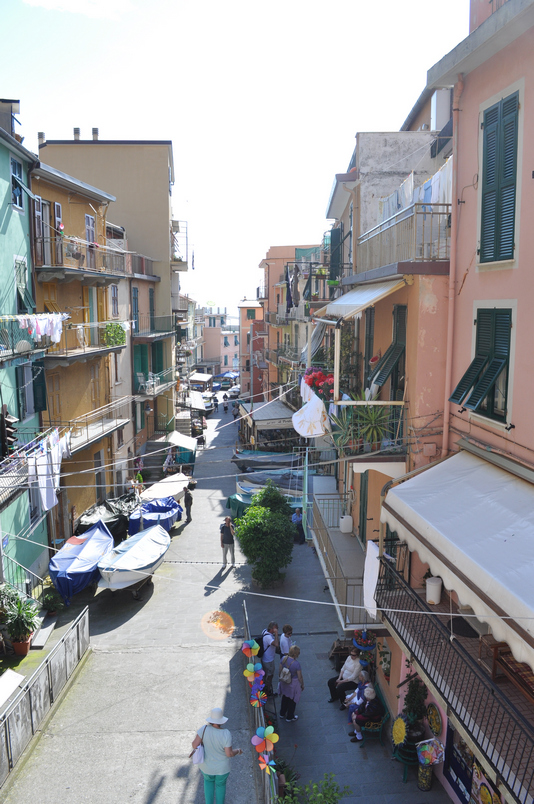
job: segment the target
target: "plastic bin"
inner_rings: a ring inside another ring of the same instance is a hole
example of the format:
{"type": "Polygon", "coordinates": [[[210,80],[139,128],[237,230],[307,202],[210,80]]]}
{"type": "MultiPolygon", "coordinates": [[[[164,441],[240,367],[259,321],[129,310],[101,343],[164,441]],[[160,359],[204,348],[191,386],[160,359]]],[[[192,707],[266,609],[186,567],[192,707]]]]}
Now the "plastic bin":
{"type": "Polygon", "coordinates": [[[442,583],[442,579],[439,577],[431,577],[426,579],[426,601],[428,604],[435,605],[439,604],[441,600],[442,583]]]}
{"type": "Polygon", "coordinates": [[[340,516],[340,525],[339,525],[341,533],[352,533],[353,527],[353,519],[351,515],[340,516]]]}

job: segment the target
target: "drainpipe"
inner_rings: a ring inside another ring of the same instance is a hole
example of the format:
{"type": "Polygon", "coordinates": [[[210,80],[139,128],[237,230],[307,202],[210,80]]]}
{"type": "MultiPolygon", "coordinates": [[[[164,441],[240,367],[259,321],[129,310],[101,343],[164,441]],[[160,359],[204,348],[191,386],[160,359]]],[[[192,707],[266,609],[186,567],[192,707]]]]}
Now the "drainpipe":
{"type": "Polygon", "coordinates": [[[455,297],[456,293],[458,205],[458,151],[459,103],[464,87],[463,74],[459,74],[454,90],[453,99],[453,167],[452,190],[450,267],[449,278],[448,312],[447,331],[446,362],[444,411],[443,424],[442,455],[447,456],[449,449],[450,405],[449,398],[451,393],[452,355],[454,336],[455,297]]]}

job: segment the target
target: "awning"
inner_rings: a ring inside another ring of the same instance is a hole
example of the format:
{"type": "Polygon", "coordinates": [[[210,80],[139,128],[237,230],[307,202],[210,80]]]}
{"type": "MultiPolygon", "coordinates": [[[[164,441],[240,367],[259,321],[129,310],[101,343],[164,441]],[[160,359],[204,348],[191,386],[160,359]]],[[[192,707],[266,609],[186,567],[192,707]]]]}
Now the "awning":
{"type": "MultiPolygon", "coordinates": [[[[328,325],[324,322],[317,322],[313,330],[311,337],[311,357],[313,358],[321,346],[328,325]]],[[[307,364],[308,343],[307,342],[301,352],[301,362],[307,364]]]]}
{"type": "Polygon", "coordinates": [[[255,425],[257,430],[284,429],[293,429],[292,417],[293,411],[285,406],[280,400],[274,400],[268,403],[257,403],[251,413],[250,409],[251,407],[250,403],[240,402],[239,408],[241,416],[244,416],[249,426],[255,425]]]}
{"type": "Polygon", "coordinates": [[[316,312],[315,315],[319,317],[332,316],[338,318],[351,318],[360,313],[368,307],[373,305],[398,289],[404,286],[404,279],[398,279],[369,285],[362,285],[352,290],[331,302],[327,305],[316,312]]]}
{"type": "Polygon", "coordinates": [[[178,501],[183,495],[186,487],[192,479],[183,474],[174,474],[154,484],[141,493],[140,499],[144,501],[160,499],[171,496],[178,501]]]}
{"type": "Polygon", "coordinates": [[[174,446],[182,448],[190,451],[195,452],[198,445],[197,439],[195,438],[189,437],[177,431],[173,431],[168,434],[166,440],[174,446]]]}
{"type": "Polygon", "coordinates": [[[197,372],[189,376],[188,381],[191,382],[195,382],[206,383],[213,379],[213,375],[209,374],[201,373],[197,372]]]}
{"type": "Polygon", "coordinates": [[[516,660],[527,663],[534,669],[534,485],[466,451],[461,452],[390,490],[383,505],[381,517],[430,568],[433,575],[441,577],[446,589],[456,591],[461,605],[471,606],[478,619],[488,623],[495,639],[508,643],[516,660]]]}
{"type": "Polygon", "coordinates": [[[196,410],[202,411],[206,411],[204,400],[201,392],[197,391],[189,391],[189,398],[191,403],[191,407],[196,410]]]}
{"type": "Polygon", "coordinates": [[[36,200],[36,197],[29,188],[25,185],[21,179],[16,176],[11,177],[15,180],[20,187],[32,200],[36,200]]]}

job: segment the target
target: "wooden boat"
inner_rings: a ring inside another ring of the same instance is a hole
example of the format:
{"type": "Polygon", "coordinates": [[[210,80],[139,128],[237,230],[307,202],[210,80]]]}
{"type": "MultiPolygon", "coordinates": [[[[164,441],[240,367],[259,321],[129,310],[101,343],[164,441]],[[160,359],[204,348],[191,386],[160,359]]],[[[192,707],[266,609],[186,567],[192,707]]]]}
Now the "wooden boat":
{"type": "Polygon", "coordinates": [[[159,525],[155,525],[127,539],[105,556],[98,564],[98,569],[101,577],[98,584],[99,588],[106,588],[114,590],[126,588],[150,579],[153,574],[163,561],[170,544],[169,534],[159,525]]]}

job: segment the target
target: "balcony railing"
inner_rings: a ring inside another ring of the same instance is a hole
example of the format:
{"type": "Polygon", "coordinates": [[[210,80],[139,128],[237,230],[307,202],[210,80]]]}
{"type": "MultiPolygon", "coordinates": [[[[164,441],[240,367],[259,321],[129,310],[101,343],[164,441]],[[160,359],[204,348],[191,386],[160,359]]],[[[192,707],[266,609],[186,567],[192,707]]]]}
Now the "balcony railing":
{"type": "Polygon", "coordinates": [[[349,406],[340,409],[346,411],[347,423],[342,431],[333,422],[333,435],[336,446],[343,451],[345,456],[368,454],[371,459],[374,454],[381,457],[386,454],[407,454],[407,406],[403,404],[389,405],[376,405],[370,404],[349,406]]]}
{"type": "Polygon", "coordinates": [[[394,263],[406,261],[448,261],[450,257],[450,204],[421,204],[417,203],[403,210],[367,232],[358,238],[357,271],[360,273],[394,263]]]}
{"type": "Polygon", "coordinates": [[[301,349],[297,347],[287,344],[283,344],[277,348],[278,357],[292,362],[300,362],[301,353],[301,349]]]}
{"type": "Polygon", "coordinates": [[[257,300],[263,299],[267,299],[268,297],[268,289],[264,285],[260,285],[257,289],[257,300]]]}
{"type": "Polygon", "coordinates": [[[0,365],[6,361],[26,356],[30,359],[32,352],[41,351],[46,348],[46,343],[43,339],[37,342],[33,335],[29,334],[27,329],[21,329],[17,320],[11,320],[4,318],[0,318],[0,365]]]}
{"type": "Polygon", "coordinates": [[[34,440],[28,444],[19,446],[9,457],[0,461],[0,507],[4,506],[5,504],[28,488],[28,472],[27,455],[36,449],[38,445],[46,439],[47,433],[43,433],[39,440],[34,440]]]}
{"type": "Polygon", "coordinates": [[[435,617],[434,613],[388,562],[382,558],[378,584],[375,597],[383,618],[401,642],[407,655],[412,657],[469,735],[488,765],[492,767],[514,800],[520,804],[531,804],[534,798],[534,728],[509,701],[498,686],[493,683],[456,639],[452,639],[449,630],[435,617]]]}
{"type": "Polygon", "coordinates": [[[64,236],[64,237],[51,238],[39,237],[35,239],[35,261],[38,268],[58,267],[79,269],[85,271],[91,270],[103,273],[114,274],[131,274],[131,264],[127,261],[124,252],[107,247],[88,243],[77,238],[64,236]]]}
{"type": "Polygon", "coordinates": [[[131,266],[132,273],[143,275],[152,276],[154,275],[154,263],[152,259],[138,254],[130,254],[131,266]]]}
{"type": "Polygon", "coordinates": [[[156,396],[173,385],[175,381],[175,367],[170,367],[158,373],[147,372],[149,373],[135,372],[135,392],[150,396],[156,396]]]}
{"type": "Polygon", "coordinates": [[[126,346],[126,326],[125,322],[114,320],[101,322],[85,323],[78,323],[70,322],[64,326],[60,342],[55,345],[48,336],[43,341],[48,348],[48,357],[73,357],[107,349],[122,347],[126,346]]]}
{"type": "Polygon", "coordinates": [[[134,337],[143,336],[151,336],[165,334],[173,334],[175,331],[175,317],[171,315],[158,316],[148,313],[144,314],[139,314],[134,320],[132,324],[132,334],[134,337]]]}
{"type": "Polygon", "coordinates": [[[122,398],[82,416],[61,424],[71,429],[71,440],[70,449],[72,454],[123,427],[131,421],[131,397],[122,397],[122,398]]]}

